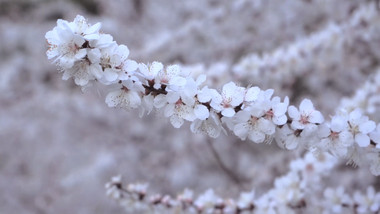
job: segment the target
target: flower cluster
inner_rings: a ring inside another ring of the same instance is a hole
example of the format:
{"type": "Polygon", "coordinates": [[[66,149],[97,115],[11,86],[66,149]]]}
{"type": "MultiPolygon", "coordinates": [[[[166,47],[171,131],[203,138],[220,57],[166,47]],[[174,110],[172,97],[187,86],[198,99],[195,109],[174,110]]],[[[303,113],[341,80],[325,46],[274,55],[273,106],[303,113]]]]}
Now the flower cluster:
{"type": "Polygon", "coordinates": [[[324,192],[324,199],[322,203],[325,207],[324,213],[352,213],[355,211],[357,211],[353,213],[378,213],[380,209],[380,193],[376,193],[373,186],[369,186],[365,194],[358,191],[351,196],[344,192],[344,188],[341,186],[335,189],[333,188],[326,188],[324,192]]]}
{"type": "Polygon", "coordinates": [[[362,87],[357,89],[355,93],[352,97],[348,98],[343,98],[340,105],[340,108],[344,108],[348,110],[348,111],[352,111],[356,108],[360,108],[365,112],[369,114],[374,114],[379,107],[380,105],[380,69],[378,69],[376,73],[368,79],[362,87]]]}
{"type": "Polygon", "coordinates": [[[128,213],[136,213],[147,211],[158,213],[224,213],[228,214],[243,213],[313,213],[352,213],[355,211],[358,213],[377,213],[380,209],[380,193],[376,193],[373,187],[369,186],[365,194],[356,191],[352,197],[345,193],[341,186],[336,189],[330,188],[321,191],[322,187],[321,178],[328,175],[337,163],[337,159],[326,153],[321,153],[318,157],[308,152],[304,157],[290,162],[290,171],[285,175],[278,178],[274,181],[274,187],[259,197],[257,197],[254,190],[241,193],[237,199],[224,199],[216,194],[211,188],[195,198],[193,191],[186,189],[176,197],[172,197],[168,195],[154,194],[147,193],[147,184],[130,184],[125,188],[119,176],[113,177],[110,182],[106,184],[107,195],[111,198],[117,201],[125,208],[128,213]]]}
{"type": "Polygon", "coordinates": [[[205,85],[206,75],[199,75],[196,79],[177,65],[165,66],[159,62],[144,64],[128,59],[129,51],[126,45],[118,45],[111,36],[100,32],[100,23],[93,25],[88,24],[84,17],[78,15],[73,22],[58,20],[57,25],[53,30],[46,33],[46,37],[49,47],[47,54],[49,59],[53,59],[63,71],[63,79],[73,78],[76,84],[83,87],[88,85],[95,81],[107,85],[118,86],[119,90],[111,91],[106,97],[106,102],[109,107],[117,107],[127,109],[139,109],[141,114],[150,112],[155,109],[167,117],[175,128],[181,127],[185,121],[191,122],[191,130],[195,133],[203,132],[212,137],[218,137],[226,127],[242,140],[248,139],[255,143],[271,142],[274,137],[281,148],[292,149],[302,146],[320,151],[328,151],[339,156],[348,158],[359,165],[365,162],[370,162],[372,174],[380,175],[380,144],[379,140],[380,128],[376,128],[376,124],[358,110],[350,112],[342,111],[332,118],[331,122],[325,122],[322,114],[314,108],[313,103],[307,99],[303,100],[298,108],[294,106],[289,106],[289,100],[286,96],[282,102],[280,97],[273,96],[273,89],[263,90],[257,87],[241,87],[232,82],[225,84],[220,92],[205,85]]]}

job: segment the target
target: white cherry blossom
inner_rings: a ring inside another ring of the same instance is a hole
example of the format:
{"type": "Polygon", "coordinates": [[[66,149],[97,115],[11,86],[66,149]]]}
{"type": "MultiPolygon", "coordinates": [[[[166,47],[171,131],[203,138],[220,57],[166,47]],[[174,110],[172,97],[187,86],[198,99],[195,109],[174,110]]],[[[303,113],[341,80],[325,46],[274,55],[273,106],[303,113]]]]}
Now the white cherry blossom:
{"type": "Polygon", "coordinates": [[[288,124],[286,124],[281,127],[276,129],[275,139],[279,147],[289,149],[287,150],[292,150],[297,148],[300,144],[304,143],[304,139],[301,135],[300,131],[291,129],[288,124]]]}
{"type": "Polygon", "coordinates": [[[355,109],[354,111],[350,112],[348,116],[349,128],[350,132],[354,135],[355,141],[360,147],[367,147],[370,143],[370,137],[367,135],[371,132],[376,129],[376,125],[373,121],[369,120],[367,116],[362,115],[362,111],[359,109],[355,109]]]}
{"type": "Polygon", "coordinates": [[[163,64],[155,61],[148,65],[147,65],[143,63],[140,63],[138,66],[140,74],[146,79],[149,80],[153,80],[156,76],[163,68],[163,64]]]}
{"type": "Polygon", "coordinates": [[[119,80],[127,80],[133,73],[137,68],[138,66],[136,62],[132,60],[128,60],[129,50],[127,46],[123,45],[119,45],[115,44],[103,49],[101,52],[101,63],[103,67],[105,67],[103,75],[107,83],[111,83],[115,82],[119,80]]]}
{"type": "Polygon", "coordinates": [[[158,71],[157,75],[155,77],[155,81],[154,88],[158,89],[159,87],[160,89],[161,85],[166,85],[170,87],[171,88],[178,89],[175,87],[180,87],[185,85],[186,83],[186,78],[180,75],[182,74],[181,71],[180,67],[177,65],[171,65],[167,67],[165,68],[167,69],[162,69],[158,71]]]}
{"type": "Polygon", "coordinates": [[[352,201],[348,194],[345,193],[344,188],[341,186],[336,189],[329,188],[325,189],[324,194],[325,213],[343,213],[344,211],[344,207],[350,206],[352,203],[352,201]]]}
{"type": "Polygon", "coordinates": [[[141,103],[141,96],[137,90],[133,90],[135,87],[131,81],[127,81],[123,83],[122,88],[116,91],[113,91],[107,94],[105,102],[106,102],[109,107],[116,107],[128,109],[134,109],[139,107],[141,103]]]}
{"type": "Polygon", "coordinates": [[[203,120],[197,119],[192,122],[190,127],[192,132],[195,133],[205,133],[209,136],[213,138],[216,138],[220,135],[221,131],[225,131],[222,126],[221,122],[219,118],[214,111],[212,111],[209,113],[209,117],[205,120],[203,120]]]}
{"type": "Polygon", "coordinates": [[[60,19],[57,21],[57,25],[53,30],[46,33],[45,37],[48,43],[49,47],[47,54],[48,58],[51,59],[56,58],[60,67],[67,69],[73,67],[75,62],[80,60],[84,58],[87,54],[87,50],[82,47],[86,41],[86,39],[93,39],[97,38],[98,32],[102,24],[98,23],[92,26],[88,25],[84,17],[78,15],[73,22],[69,22],[60,19]]]}
{"type": "Polygon", "coordinates": [[[288,111],[289,116],[292,120],[291,126],[293,130],[314,129],[310,127],[315,125],[316,124],[321,124],[324,120],[323,116],[319,111],[315,110],[313,105],[311,101],[308,99],[304,99],[301,103],[299,109],[299,110],[294,106],[289,106],[288,111]]]}
{"type": "Polygon", "coordinates": [[[358,205],[356,209],[358,213],[374,213],[380,209],[380,193],[376,193],[374,188],[375,187],[371,186],[367,188],[366,194],[363,194],[359,192],[355,192],[353,199],[358,205]]]}
{"type": "Polygon", "coordinates": [[[252,141],[256,143],[261,143],[265,141],[267,137],[272,136],[275,132],[275,127],[271,121],[266,119],[262,117],[264,113],[263,109],[256,108],[246,109],[243,111],[239,111],[235,116],[235,120],[236,124],[233,129],[234,133],[244,141],[247,137],[252,141]]]}
{"type": "Polygon", "coordinates": [[[200,210],[206,211],[204,212],[206,213],[212,213],[214,210],[215,205],[221,202],[222,201],[221,198],[216,195],[212,189],[210,189],[208,190],[197,198],[194,202],[194,205],[200,210]]]}
{"type": "Polygon", "coordinates": [[[326,148],[335,155],[339,157],[344,157],[348,154],[348,149],[352,146],[354,142],[354,138],[352,134],[349,130],[349,125],[347,120],[343,117],[337,115],[331,118],[331,122],[325,124],[321,126],[318,133],[321,138],[320,144],[322,148],[326,148]]]}
{"type": "Polygon", "coordinates": [[[243,87],[238,87],[235,83],[231,82],[229,82],[223,86],[221,94],[215,94],[213,98],[212,97],[211,105],[215,110],[220,111],[223,116],[227,117],[231,117],[235,115],[235,107],[239,106],[244,100],[245,95],[245,91],[243,87]]]}
{"type": "Polygon", "coordinates": [[[182,126],[184,122],[184,120],[190,121],[194,121],[196,119],[196,115],[195,115],[193,106],[195,101],[191,99],[182,99],[183,97],[174,92],[171,93],[169,92],[166,97],[167,104],[165,105],[164,112],[165,117],[170,117],[170,121],[172,125],[176,128],[178,128],[182,126]]]}

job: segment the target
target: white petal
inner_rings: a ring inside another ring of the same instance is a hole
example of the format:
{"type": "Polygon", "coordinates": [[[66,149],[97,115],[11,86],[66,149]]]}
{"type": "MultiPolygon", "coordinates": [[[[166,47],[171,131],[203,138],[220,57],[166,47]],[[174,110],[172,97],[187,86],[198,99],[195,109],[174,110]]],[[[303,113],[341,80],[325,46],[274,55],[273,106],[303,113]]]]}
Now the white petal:
{"type": "Polygon", "coordinates": [[[165,117],[169,117],[173,115],[174,113],[175,108],[175,104],[168,104],[164,109],[164,115],[165,117]]]}
{"type": "Polygon", "coordinates": [[[369,139],[368,135],[360,133],[359,133],[355,135],[355,140],[357,144],[361,147],[367,147],[370,143],[370,137],[369,139]]]}
{"type": "Polygon", "coordinates": [[[284,125],[287,121],[287,117],[286,115],[282,115],[277,117],[276,116],[272,118],[273,123],[277,125],[284,125]]]}
{"type": "Polygon", "coordinates": [[[58,48],[54,46],[50,46],[46,53],[48,57],[48,59],[51,59],[58,56],[59,54],[58,48]]]}
{"type": "Polygon", "coordinates": [[[314,111],[309,115],[309,119],[308,121],[312,123],[319,124],[323,123],[324,119],[323,115],[318,111],[314,111]]]}
{"type": "Polygon", "coordinates": [[[120,90],[116,91],[114,91],[107,94],[105,101],[109,108],[110,107],[115,107],[120,104],[121,100],[121,95],[122,91],[120,90]]]}
{"type": "Polygon", "coordinates": [[[360,118],[362,117],[362,111],[358,108],[356,109],[349,114],[349,120],[352,121],[356,121],[360,118]]]}
{"type": "Polygon", "coordinates": [[[138,66],[139,70],[143,76],[147,78],[150,77],[149,79],[150,80],[154,78],[149,76],[149,70],[147,65],[143,63],[139,63],[138,66]]]}
{"type": "Polygon", "coordinates": [[[157,95],[154,99],[154,106],[157,108],[161,108],[165,106],[167,104],[167,100],[165,95],[161,94],[159,95],[157,95]]]}
{"type": "Polygon", "coordinates": [[[150,72],[155,75],[160,71],[163,69],[163,64],[159,62],[154,61],[150,66],[150,72]]]}
{"type": "Polygon", "coordinates": [[[372,141],[373,140],[376,144],[380,144],[380,131],[376,130],[376,131],[370,133],[370,137],[372,141]]]}
{"type": "Polygon", "coordinates": [[[48,42],[49,43],[53,45],[54,43],[55,45],[59,42],[58,35],[57,35],[55,30],[51,30],[53,31],[48,31],[45,35],[45,37],[48,42]]]}
{"type": "Polygon", "coordinates": [[[246,121],[250,120],[251,114],[247,111],[238,111],[235,115],[234,120],[235,118],[236,122],[248,122],[246,121]]]}
{"type": "Polygon", "coordinates": [[[94,40],[96,41],[96,47],[100,48],[104,48],[109,46],[116,43],[113,41],[113,37],[109,34],[101,34],[98,40],[94,40]]]}
{"type": "Polygon", "coordinates": [[[178,76],[180,73],[180,67],[177,65],[171,65],[167,67],[166,70],[167,74],[170,76],[178,76]]]}
{"type": "Polygon", "coordinates": [[[87,34],[89,35],[85,35],[84,38],[89,41],[93,40],[97,40],[101,37],[100,36],[99,34],[87,34]]]}
{"type": "Polygon", "coordinates": [[[291,119],[292,118],[294,120],[299,120],[300,118],[300,114],[296,107],[294,106],[289,106],[288,109],[288,113],[291,119]]]}
{"type": "MultiPolygon", "coordinates": [[[[73,40],[76,46],[81,47],[85,42],[85,40],[81,37],[83,36],[75,35],[74,34],[73,40]]],[[[80,50],[84,50],[86,49],[82,49],[80,50]]]]}
{"type": "Polygon", "coordinates": [[[184,103],[189,106],[193,106],[195,104],[195,100],[194,96],[189,97],[187,96],[182,96],[181,98],[183,102],[184,103]]]}
{"type": "Polygon", "coordinates": [[[251,130],[249,133],[249,139],[255,143],[260,143],[264,142],[265,138],[265,134],[257,130],[251,130]]]}
{"type": "Polygon", "coordinates": [[[291,124],[291,128],[295,130],[299,129],[301,130],[305,128],[305,124],[298,122],[300,121],[294,120],[293,120],[291,124]]]}
{"type": "Polygon", "coordinates": [[[244,100],[245,95],[244,93],[244,89],[241,87],[237,88],[237,89],[232,97],[230,104],[233,106],[239,106],[244,100]]]}
{"type": "Polygon", "coordinates": [[[375,131],[376,126],[375,122],[371,121],[367,121],[359,125],[359,128],[360,132],[364,133],[362,134],[367,134],[373,131],[374,129],[375,131]]]}
{"type": "Polygon", "coordinates": [[[222,106],[220,105],[222,101],[222,96],[218,93],[217,93],[213,95],[210,105],[211,105],[211,107],[218,111],[221,111],[222,110],[222,106]]]}
{"type": "Polygon", "coordinates": [[[293,136],[294,137],[288,137],[285,142],[285,146],[288,150],[292,150],[297,148],[299,143],[299,139],[293,136]]]}
{"type": "Polygon", "coordinates": [[[79,77],[75,77],[74,80],[75,84],[80,85],[78,86],[83,86],[87,85],[89,81],[88,79],[79,77]]]}
{"type": "Polygon", "coordinates": [[[81,49],[75,54],[75,58],[79,60],[80,59],[84,58],[87,54],[87,51],[85,49],[81,49]]]}
{"type": "Polygon", "coordinates": [[[147,114],[149,114],[152,110],[153,109],[154,97],[151,95],[147,95],[149,96],[143,96],[144,106],[147,111],[147,114]]]}
{"type": "Polygon", "coordinates": [[[223,116],[227,117],[231,117],[235,115],[235,110],[232,108],[227,108],[223,109],[221,113],[222,113],[223,116]]]}
{"type": "Polygon", "coordinates": [[[198,91],[197,95],[197,99],[198,97],[199,102],[204,102],[202,103],[208,102],[210,101],[212,97],[212,93],[211,92],[206,85],[205,87],[201,89],[203,90],[198,91]]]}
{"type": "Polygon", "coordinates": [[[287,104],[285,103],[280,103],[276,105],[273,108],[274,115],[277,116],[284,115],[286,113],[287,109],[287,104]]]}
{"type": "Polygon", "coordinates": [[[203,120],[207,119],[209,116],[209,111],[206,106],[198,104],[198,105],[195,106],[194,111],[195,114],[198,119],[203,120]]]}
{"type": "Polygon", "coordinates": [[[347,131],[341,131],[343,132],[339,133],[339,139],[341,143],[347,147],[352,146],[354,142],[354,138],[351,132],[347,131]]]}
{"type": "Polygon", "coordinates": [[[90,34],[99,32],[99,31],[101,27],[101,23],[99,22],[91,26],[85,30],[84,34],[90,34]]]}
{"type": "Polygon", "coordinates": [[[134,109],[140,106],[141,102],[141,98],[137,92],[135,91],[129,91],[125,97],[127,98],[124,98],[129,100],[126,100],[126,104],[128,104],[124,107],[129,108],[130,108],[134,109]]]}
{"type": "Polygon", "coordinates": [[[272,121],[261,118],[257,121],[257,123],[260,131],[261,131],[267,135],[271,135],[275,133],[275,126],[272,122],[272,121]]]}
{"type": "Polygon", "coordinates": [[[69,57],[61,57],[60,60],[59,65],[60,63],[60,66],[66,69],[72,68],[74,65],[75,60],[73,58],[69,57]]]}
{"type": "Polygon", "coordinates": [[[170,86],[171,85],[182,86],[186,85],[186,79],[183,77],[177,76],[172,77],[169,81],[170,86]]]}
{"type": "Polygon", "coordinates": [[[274,89],[268,89],[264,91],[264,95],[265,99],[269,100],[272,96],[274,93],[274,89]]]}
{"type": "Polygon", "coordinates": [[[259,89],[261,88],[256,87],[252,87],[248,89],[245,96],[245,100],[251,102],[249,101],[253,101],[257,100],[259,94],[261,90],[259,89]]]}
{"type": "Polygon", "coordinates": [[[119,45],[115,51],[115,54],[119,55],[120,57],[121,55],[121,59],[124,60],[129,56],[129,52],[130,52],[127,46],[125,45],[119,45]]]}
{"type": "Polygon", "coordinates": [[[343,117],[339,116],[334,116],[331,121],[331,130],[335,132],[340,132],[344,130],[348,127],[348,123],[347,122],[343,117]]]}
{"type": "Polygon", "coordinates": [[[166,96],[167,102],[170,103],[176,103],[180,98],[180,97],[179,93],[175,92],[168,92],[166,96]]]}
{"type": "Polygon", "coordinates": [[[318,126],[314,124],[310,123],[312,124],[309,124],[305,125],[305,126],[302,132],[301,133],[301,137],[307,137],[315,135],[315,134],[318,130],[318,126]]]}
{"type": "Polygon", "coordinates": [[[309,112],[310,110],[314,110],[314,107],[312,102],[308,99],[305,99],[301,102],[300,107],[300,112],[309,112]]]}
{"type": "Polygon", "coordinates": [[[195,120],[191,123],[190,128],[190,129],[193,133],[197,134],[202,132],[201,128],[202,124],[204,121],[199,120],[195,120]]]}
{"type": "Polygon", "coordinates": [[[249,124],[245,123],[240,123],[235,125],[233,130],[235,135],[238,136],[241,140],[245,140],[248,135],[249,129],[249,124]]]}
{"type": "Polygon", "coordinates": [[[103,72],[101,67],[100,64],[91,64],[89,68],[92,75],[93,75],[98,79],[100,79],[102,76],[103,72]]]}
{"type": "Polygon", "coordinates": [[[199,86],[200,85],[206,81],[206,75],[204,74],[202,74],[198,76],[196,80],[196,84],[199,86]]]}
{"type": "Polygon", "coordinates": [[[173,126],[173,127],[178,128],[179,128],[183,125],[184,121],[183,119],[174,114],[174,116],[173,114],[170,118],[170,121],[173,126]]]}
{"type": "Polygon", "coordinates": [[[181,107],[181,111],[179,112],[181,117],[186,120],[189,121],[193,121],[197,118],[196,117],[194,113],[194,109],[191,107],[187,105],[182,105],[181,107]]]}
{"type": "Polygon", "coordinates": [[[113,82],[113,81],[117,80],[118,76],[118,74],[111,69],[110,68],[106,68],[104,72],[104,77],[105,77],[107,81],[113,82]]]}
{"type": "Polygon", "coordinates": [[[124,63],[124,67],[123,67],[125,71],[130,72],[134,71],[138,69],[138,65],[136,61],[132,60],[128,60],[124,63]]]}
{"type": "Polygon", "coordinates": [[[234,95],[234,93],[237,87],[235,83],[234,82],[230,82],[226,84],[225,84],[222,89],[223,95],[226,97],[233,97],[234,95]]]}
{"type": "Polygon", "coordinates": [[[100,50],[98,48],[94,48],[94,49],[89,50],[87,55],[89,60],[92,62],[90,63],[96,63],[100,62],[101,54],[100,50]]]}
{"type": "Polygon", "coordinates": [[[320,138],[328,138],[326,137],[330,136],[331,132],[330,128],[325,124],[321,124],[323,125],[319,126],[318,135],[320,138]]]}

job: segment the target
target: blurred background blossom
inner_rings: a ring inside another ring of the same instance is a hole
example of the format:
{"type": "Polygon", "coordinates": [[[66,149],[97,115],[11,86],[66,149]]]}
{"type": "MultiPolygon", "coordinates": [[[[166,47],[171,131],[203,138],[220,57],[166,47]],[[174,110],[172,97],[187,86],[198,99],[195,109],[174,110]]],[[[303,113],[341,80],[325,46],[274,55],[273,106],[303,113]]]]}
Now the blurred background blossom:
{"type": "MultiPolygon", "coordinates": [[[[129,112],[107,108],[104,102],[106,90],[102,88],[81,91],[72,81],[62,81],[54,65],[46,59],[46,48],[45,33],[56,25],[56,20],[60,18],[71,20],[78,14],[84,15],[91,23],[102,22],[102,30],[112,35],[119,44],[127,44],[131,52],[130,58],[143,62],[161,61],[165,64],[180,63],[197,72],[196,68],[218,78],[220,73],[228,74],[219,81],[239,80],[232,71],[233,66],[250,53],[263,54],[292,44],[300,39],[322,30],[332,23],[340,24],[346,22],[361,5],[370,2],[365,0],[295,0],[291,1],[271,0],[196,0],[188,1],[166,0],[157,1],[153,0],[0,0],[0,130],[0,201],[1,213],[125,213],[122,209],[105,196],[104,185],[112,175],[122,174],[125,180],[132,182],[139,181],[149,182],[151,190],[171,194],[179,192],[187,187],[199,192],[212,188],[223,197],[236,197],[240,191],[248,191],[255,187],[258,194],[266,191],[271,187],[275,177],[287,171],[287,162],[301,155],[303,151],[293,152],[280,151],[274,143],[269,146],[255,145],[248,142],[243,142],[232,136],[225,136],[212,140],[215,148],[225,165],[231,169],[238,179],[232,179],[221,168],[210,147],[206,136],[191,134],[187,126],[174,130],[164,117],[153,114],[140,119],[136,111],[129,112]]],[[[306,67],[306,72],[283,87],[280,83],[256,79],[244,81],[240,84],[256,84],[262,87],[277,89],[277,95],[290,95],[295,106],[304,97],[311,98],[324,115],[332,114],[342,97],[352,95],[376,69],[379,64],[379,37],[370,37],[365,40],[355,40],[344,52],[344,64],[324,64],[322,60],[317,67],[306,67]]],[[[364,190],[371,183],[379,190],[380,182],[365,169],[346,167],[344,161],[326,181],[329,186],[344,185],[349,192],[355,189],[364,190]]],[[[333,53],[328,57],[342,57],[341,52],[333,53]]],[[[374,111],[372,118],[378,119],[374,111]]]]}

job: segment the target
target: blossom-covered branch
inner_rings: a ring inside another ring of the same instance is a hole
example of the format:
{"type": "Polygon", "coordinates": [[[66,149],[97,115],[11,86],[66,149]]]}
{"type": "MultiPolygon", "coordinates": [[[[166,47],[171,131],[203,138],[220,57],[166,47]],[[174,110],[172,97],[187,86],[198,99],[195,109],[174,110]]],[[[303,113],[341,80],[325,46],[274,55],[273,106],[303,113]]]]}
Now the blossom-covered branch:
{"type": "Polygon", "coordinates": [[[343,98],[340,104],[339,108],[344,108],[350,111],[351,111],[358,107],[368,114],[373,114],[379,109],[380,103],[380,69],[378,69],[376,73],[372,76],[369,77],[367,81],[363,84],[363,86],[357,89],[352,97],[348,98],[343,98]]]}
{"type": "Polygon", "coordinates": [[[274,187],[259,197],[255,196],[255,191],[245,192],[241,193],[239,199],[224,199],[216,194],[211,188],[195,198],[193,191],[187,189],[176,197],[172,197],[168,195],[156,194],[152,194],[147,191],[148,185],[139,183],[125,185],[122,181],[120,176],[113,177],[106,185],[107,195],[118,202],[129,213],[145,213],[149,211],[152,213],[193,213],[201,214],[206,213],[220,213],[231,214],[254,213],[336,213],[375,213],[379,211],[380,201],[380,193],[376,193],[372,186],[368,188],[366,193],[356,192],[353,197],[346,194],[343,187],[333,188],[327,188],[323,191],[324,187],[322,186],[321,179],[329,174],[338,161],[332,156],[326,153],[322,153],[318,157],[308,152],[304,157],[290,162],[290,171],[285,175],[278,178],[274,181],[274,187]]]}
{"type": "Polygon", "coordinates": [[[330,122],[325,122],[322,114],[314,108],[313,103],[307,99],[303,100],[299,107],[289,105],[289,98],[273,97],[274,89],[263,90],[257,87],[241,87],[232,82],[225,84],[220,91],[210,88],[204,84],[206,76],[201,74],[194,79],[190,73],[183,70],[177,65],[164,66],[160,61],[147,64],[136,62],[128,58],[129,50],[126,45],[118,45],[111,35],[100,32],[101,24],[89,25],[84,17],[78,15],[73,22],[58,20],[57,25],[53,30],[46,33],[46,37],[49,47],[47,53],[48,59],[53,59],[63,72],[63,79],[73,78],[77,85],[84,87],[95,81],[105,85],[117,85],[120,89],[110,92],[106,97],[106,102],[109,107],[117,107],[127,109],[139,109],[141,115],[149,113],[154,109],[160,111],[164,116],[169,118],[172,125],[176,128],[181,127],[185,121],[191,122],[191,131],[195,133],[203,132],[214,138],[227,128],[242,140],[248,139],[255,143],[271,142],[275,138],[279,146],[286,149],[294,149],[300,146],[304,146],[310,149],[321,152],[327,151],[341,157],[346,157],[357,164],[370,163],[372,174],[380,175],[380,126],[363,115],[359,109],[350,112],[343,109],[334,116],[330,122]]]}

